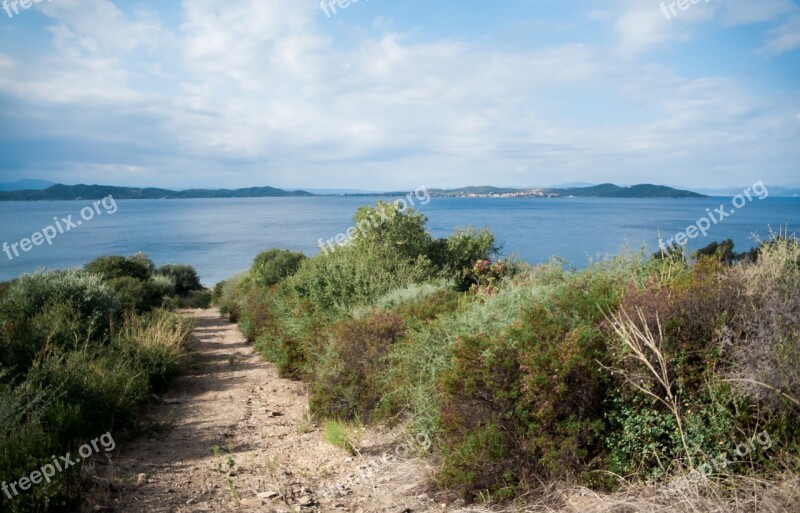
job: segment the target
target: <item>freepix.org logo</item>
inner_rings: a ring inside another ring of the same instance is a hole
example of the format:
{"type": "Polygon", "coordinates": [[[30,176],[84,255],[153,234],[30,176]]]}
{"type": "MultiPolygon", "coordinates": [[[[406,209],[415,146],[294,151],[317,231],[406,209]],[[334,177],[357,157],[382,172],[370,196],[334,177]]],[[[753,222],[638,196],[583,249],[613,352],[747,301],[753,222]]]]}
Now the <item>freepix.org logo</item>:
{"type": "Polygon", "coordinates": [[[5,495],[10,499],[14,498],[36,486],[44,482],[49,484],[58,473],[63,472],[74,466],[79,465],[82,461],[90,459],[93,455],[101,453],[101,449],[107,453],[112,451],[116,448],[116,444],[110,432],[108,432],[81,446],[78,450],[79,457],[73,458],[71,453],[58,457],[52,455],[52,463],[48,463],[24,477],[10,483],[3,481],[0,487],[5,495]]]}
{"type": "MultiPolygon", "coordinates": [[[[45,0],[3,0],[2,8],[7,14],[9,18],[13,18],[15,14],[16,15],[20,14],[20,10],[27,10],[35,4],[38,4],[45,0]]],[[[47,0],[49,2],[53,0],[47,0]]]]}
{"type": "Polygon", "coordinates": [[[112,216],[118,209],[117,204],[113,197],[109,195],[101,200],[94,201],[91,205],[80,210],[80,219],[73,220],[73,214],[63,218],[53,217],[53,223],[34,233],[30,236],[13,243],[3,242],[2,249],[10,261],[21,256],[20,251],[24,253],[32,250],[34,246],[39,246],[45,243],[52,245],[55,238],[76,229],[83,224],[104,213],[112,216]]]}

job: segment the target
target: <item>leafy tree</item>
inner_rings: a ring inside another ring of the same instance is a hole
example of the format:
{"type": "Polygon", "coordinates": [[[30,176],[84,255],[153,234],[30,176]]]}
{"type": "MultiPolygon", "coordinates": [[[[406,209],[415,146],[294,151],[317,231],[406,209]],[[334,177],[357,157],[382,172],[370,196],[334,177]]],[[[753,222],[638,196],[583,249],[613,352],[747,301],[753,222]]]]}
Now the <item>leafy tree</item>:
{"type": "Polygon", "coordinates": [[[462,290],[467,290],[475,283],[471,276],[472,268],[477,261],[488,260],[499,252],[499,248],[495,244],[494,234],[487,228],[476,230],[470,226],[465,229],[457,228],[454,234],[444,239],[438,239],[431,245],[431,259],[446,277],[454,279],[458,288],[462,290]]]}
{"type": "Polygon", "coordinates": [[[378,202],[375,207],[365,206],[358,209],[353,218],[355,225],[352,238],[354,247],[363,249],[367,247],[386,250],[400,257],[412,260],[428,254],[433,240],[426,228],[427,217],[423,214],[410,209],[404,211],[398,210],[396,203],[384,202],[378,202]]]}
{"type": "Polygon", "coordinates": [[[738,255],[733,251],[734,247],[734,242],[730,239],[726,239],[720,243],[715,241],[695,252],[694,256],[697,258],[704,257],[717,257],[721,262],[730,263],[736,260],[738,255]]]}

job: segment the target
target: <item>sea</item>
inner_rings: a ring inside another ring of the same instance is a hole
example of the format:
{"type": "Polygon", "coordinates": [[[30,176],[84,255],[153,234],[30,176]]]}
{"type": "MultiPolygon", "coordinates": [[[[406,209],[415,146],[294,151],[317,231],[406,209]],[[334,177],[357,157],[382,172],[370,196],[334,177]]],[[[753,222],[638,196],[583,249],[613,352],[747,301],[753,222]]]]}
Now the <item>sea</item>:
{"type": "MultiPolygon", "coordinates": [[[[212,285],[248,268],[258,252],[278,247],[313,255],[320,253],[319,242],[335,238],[353,225],[352,217],[358,207],[394,198],[359,196],[322,196],[314,197],[225,199],[88,201],[0,202],[0,282],[39,270],[78,267],[101,255],[147,253],[156,264],[183,263],[194,265],[205,285],[212,285]]],[[[800,198],[756,197],[736,199],[725,197],[681,199],[534,198],[428,198],[424,205],[415,197],[415,208],[426,215],[432,236],[445,237],[459,227],[489,227],[505,255],[532,263],[546,262],[557,256],[568,266],[581,269],[594,261],[628,250],[656,252],[660,235],[664,242],[683,232],[691,251],[730,237],[740,252],[749,249],[772,232],[796,233],[800,227],[800,198]]]]}

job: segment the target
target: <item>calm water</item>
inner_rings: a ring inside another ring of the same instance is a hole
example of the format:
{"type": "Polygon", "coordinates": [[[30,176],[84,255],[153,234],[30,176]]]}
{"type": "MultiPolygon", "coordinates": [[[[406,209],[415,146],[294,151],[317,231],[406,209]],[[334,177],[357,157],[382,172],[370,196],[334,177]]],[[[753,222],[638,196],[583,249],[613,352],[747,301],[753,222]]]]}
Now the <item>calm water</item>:
{"type": "MultiPolygon", "coordinates": [[[[100,255],[145,252],[159,265],[176,262],[194,264],[205,284],[212,284],[248,267],[258,252],[275,246],[316,255],[318,238],[330,239],[352,225],[351,216],[359,205],[374,203],[375,198],[276,198],[221,200],[141,200],[117,201],[117,211],[110,215],[102,205],[97,208],[103,213],[52,239],[52,246],[45,242],[11,258],[0,252],[0,280],[7,280],[39,268],[61,268],[79,266],[100,255]]],[[[575,267],[585,266],[590,258],[616,253],[625,245],[638,249],[643,243],[655,252],[659,228],[666,240],[707,214],[706,208],[716,209],[722,203],[732,210],[730,198],[690,199],[588,199],[584,198],[456,199],[433,198],[422,210],[430,219],[429,226],[434,237],[448,235],[456,226],[489,226],[506,253],[530,262],[541,262],[560,255],[575,267]]],[[[689,249],[697,249],[714,240],[733,239],[740,251],[753,245],[752,233],[768,234],[770,228],[787,227],[795,233],[800,225],[800,198],[758,198],[710,229],[708,236],[690,240],[689,249]]],[[[81,220],[81,209],[92,202],[0,202],[0,242],[15,243],[54,223],[53,217],[81,220]]]]}

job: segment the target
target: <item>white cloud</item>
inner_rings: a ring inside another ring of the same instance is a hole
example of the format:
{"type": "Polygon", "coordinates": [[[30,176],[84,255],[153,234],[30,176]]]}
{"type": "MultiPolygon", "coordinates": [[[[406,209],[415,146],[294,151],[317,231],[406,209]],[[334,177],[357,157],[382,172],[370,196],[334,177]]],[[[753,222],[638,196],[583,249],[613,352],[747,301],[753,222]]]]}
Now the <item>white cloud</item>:
{"type": "Polygon", "coordinates": [[[789,14],[796,14],[798,10],[797,5],[790,0],[714,0],[722,4],[721,14],[721,18],[726,25],[746,25],[771,21],[789,14]]]}
{"type": "Polygon", "coordinates": [[[615,30],[617,34],[619,52],[626,57],[639,57],[672,42],[684,42],[690,40],[710,25],[718,25],[724,27],[734,27],[768,23],[772,25],[765,33],[765,44],[758,51],[767,55],[774,55],[794,50],[800,47],[800,7],[791,0],[710,0],[685,3],[686,9],[680,9],[680,3],[674,0],[661,2],[643,2],[639,0],[616,1],[603,9],[590,10],[588,15],[590,19],[604,20],[615,19],[615,30]]]}
{"type": "Polygon", "coordinates": [[[784,23],[768,32],[769,39],[761,49],[765,53],[771,55],[775,55],[795,50],[800,48],[800,14],[791,18],[784,23]]]}
{"type": "MultiPolygon", "coordinates": [[[[701,160],[740,170],[786,155],[787,142],[797,138],[797,120],[785,114],[799,109],[797,99],[763,99],[753,96],[732,80],[716,77],[684,78],[671,69],[643,61],[649,52],[667,42],[692,38],[693,30],[717,11],[698,4],[669,22],[655,4],[630,1],[594,10],[589,17],[612,28],[617,39],[607,46],[570,43],[530,48],[496,47],[486,42],[446,39],[426,40],[382,20],[347,48],[337,46],[327,33],[316,0],[184,0],[181,26],[168,27],[153,10],[121,11],[109,0],[61,0],[45,6],[54,51],[32,59],[0,54],[0,86],[26,105],[28,119],[42,118],[40,129],[52,138],[68,136],[87,145],[83,160],[70,154],[60,164],[71,172],[87,169],[144,185],[149,180],[185,185],[190,180],[220,181],[220,173],[232,174],[225,186],[268,183],[280,186],[403,187],[412,184],[444,185],[497,182],[524,184],[552,182],[554,170],[628,182],[639,181],[641,169],[660,175],[680,164],[688,177],[703,172],[701,160]],[[595,110],[591,123],[585,110],[595,110]]],[[[729,8],[728,23],[747,23],[781,11],[778,7],[761,11],[729,8]]],[[[795,44],[790,30],[772,36],[778,51],[795,44]]]]}
{"type": "Polygon", "coordinates": [[[776,55],[800,48],[800,6],[791,0],[761,0],[757,2],[750,0],[718,0],[722,2],[721,18],[724,24],[730,26],[739,26],[771,22],[775,24],[766,31],[766,42],[759,50],[763,55],[776,55]]]}
{"type": "Polygon", "coordinates": [[[618,50],[625,57],[639,57],[671,41],[685,41],[690,39],[696,26],[709,20],[714,16],[715,6],[704,2],[694,3],[687,3],[688,8],[682,11],[674,1],[660,2],[644,2],[639,0],[614,1],[611,12],[617,13],[614,27],[618,36],[618,50]]]}

